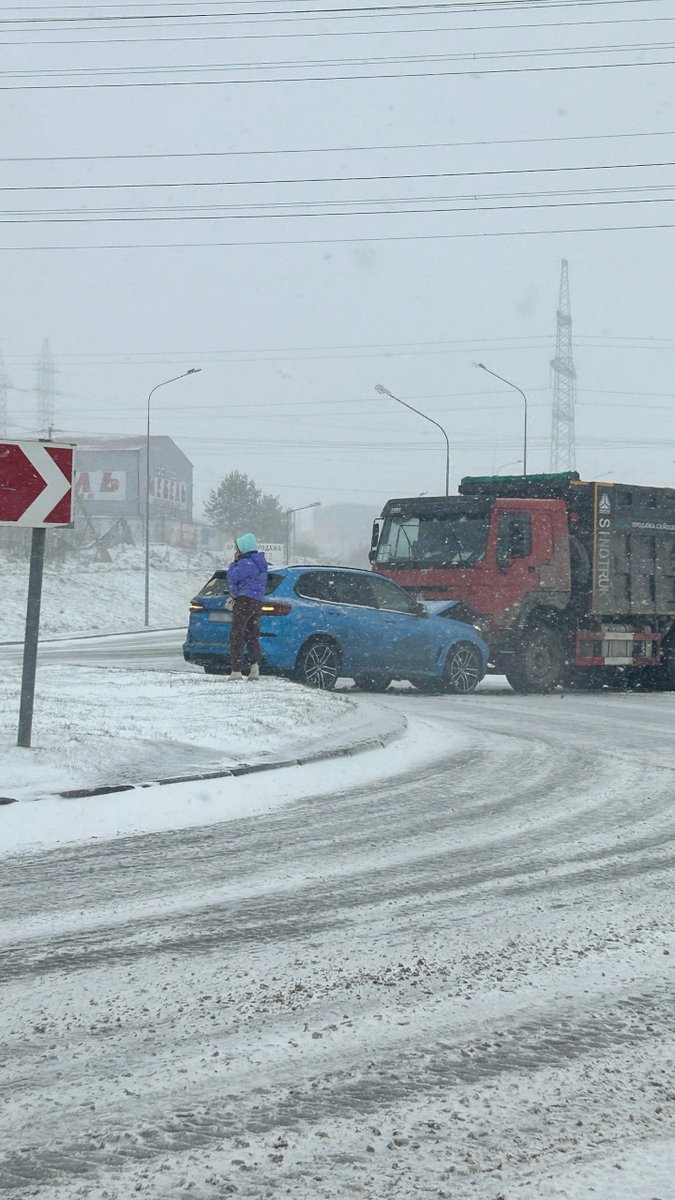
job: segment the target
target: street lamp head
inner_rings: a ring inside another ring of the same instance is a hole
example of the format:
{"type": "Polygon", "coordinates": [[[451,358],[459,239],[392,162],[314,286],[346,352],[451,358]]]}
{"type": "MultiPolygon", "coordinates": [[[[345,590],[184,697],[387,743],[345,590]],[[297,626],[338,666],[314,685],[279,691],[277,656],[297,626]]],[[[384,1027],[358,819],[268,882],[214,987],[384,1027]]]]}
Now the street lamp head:
{"type": "Polygon", "coordinates": [[[480,368],[485,370],[487,369],[483,363],[474,361],[472,365],[477,368],[480,368]]]}
{"type": "Polygon", "coordinates": [[[294,509],[289,508],[285,510],[288,516],[289,515],[302,511],[305,511],[312,508],[321,506],[321,501],[317,501],[294,509]]]}
{"type": "Polygon", "coordinates": [[[187,375],[191,375],[197,373],[201,373],[202,368],[190,368],[186,373],[187,375]]]}
{"type": "Polygon", "coordinates": [[[375,390],[380,394],[392,396],[389,390],[381,384],[375,385],[375,390]]]}

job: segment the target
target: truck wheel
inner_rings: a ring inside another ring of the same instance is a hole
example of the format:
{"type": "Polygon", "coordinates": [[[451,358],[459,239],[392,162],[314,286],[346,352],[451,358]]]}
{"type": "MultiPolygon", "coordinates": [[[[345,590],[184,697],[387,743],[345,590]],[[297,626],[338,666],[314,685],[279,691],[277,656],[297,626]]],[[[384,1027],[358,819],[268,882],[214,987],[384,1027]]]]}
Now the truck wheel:
{"type": "Polygon", "coordinates": [[[524,631],[521,644],[514,662],[506,673],[507,680],[516,692],[542,694],[550,692],[560,681],[563,675],[565,664],[565,652],[562,636],[555,629],[545,626],[536,626],[524,631]]]}
{"type": "Polygon", "coordinates": [[[449,652],[444,669],[445,691],[454,694],[467,694],[474,691],[484,674],[483,661],[482,656],[478,648],[470,643],[464,642],[456,645],[449,652]]]}

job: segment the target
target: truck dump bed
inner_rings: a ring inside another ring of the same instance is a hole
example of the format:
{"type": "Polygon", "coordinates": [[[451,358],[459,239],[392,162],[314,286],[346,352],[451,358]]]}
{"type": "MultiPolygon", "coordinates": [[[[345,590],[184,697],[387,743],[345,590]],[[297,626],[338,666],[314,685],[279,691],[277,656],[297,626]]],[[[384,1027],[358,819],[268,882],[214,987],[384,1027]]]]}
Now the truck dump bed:
{"type": "Polygon", "coordinates": [[[675,489],[582,481],[576,472],[558,474],[514,477],[467,477],[460,483],[459,492],[466,497],[505,497],[529,499],[561,499],[566,503],[572,547],[573,565],[576,558],[576,590],[588,592],[588,612],[601,617],[661,616],[675,613],[675,489]]]}

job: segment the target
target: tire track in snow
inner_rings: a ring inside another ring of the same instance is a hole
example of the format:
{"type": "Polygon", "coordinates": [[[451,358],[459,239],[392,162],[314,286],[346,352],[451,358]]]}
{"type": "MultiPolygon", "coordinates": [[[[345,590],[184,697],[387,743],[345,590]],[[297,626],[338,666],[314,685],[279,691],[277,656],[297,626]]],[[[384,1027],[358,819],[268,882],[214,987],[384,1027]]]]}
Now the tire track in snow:
{"type": "MultiPolygon", "coordinates": [[[[389,1191],[407,1199],[443,1189],[456,1200],[514,1187],[527,1163],[591,1155],[598,1144],[620,1147],[630,1138],[656,1136],[674,1118],[669,1061],[675,1041],[672,976],[673,772],[652,760],[646,704],[630,706],[642,719],[636,751],[623,718],[600,752],[594,728],[577,704],[559,704],[558,725],[544,704],[537,720],[531,702],[515,700],[505,716],[496,701],[478,696],[457,707],[430,700],[424,708],[442,736],[450,715],[468,730],[470,744],[461,755],[377,787],[343,790],[250,821],[11,859],[3,876],[2,912],[12,923],[5,939],[3,996],[7,1005],[4,1071],[10,1099],[1,1135],[7,1152],[0,1177],[11,1199],[88,1196],[125,1200],[138,1189],[153,1197],[220,1194],[308,1196],[342,1196],[349,1190],[376,1200],[389,1191]],[[201,1164],[218,1175],[217,1185],[200,1175],[201,1164]],[[392,1142],[381,1148],[375,1126],[392,1142]]],[[[675,762],[675,720],[666,733],[661,704],[654,708],[662,755],[675,762]]],[[[618,705],[599,700],[599,725],[618,705]]]]}

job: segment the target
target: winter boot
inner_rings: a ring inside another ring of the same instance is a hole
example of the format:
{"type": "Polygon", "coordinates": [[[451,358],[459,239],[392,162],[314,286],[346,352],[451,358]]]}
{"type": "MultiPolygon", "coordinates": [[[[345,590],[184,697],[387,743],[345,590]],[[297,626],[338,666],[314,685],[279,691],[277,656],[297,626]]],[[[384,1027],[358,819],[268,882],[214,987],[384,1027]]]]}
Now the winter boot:
{"type": "Polygon", "coordinates": [[[256,661],[251,665],[248,676],[248,681],[258,681],[260,676],[259,665],[256,661]]]}
{"type": "Polygon", "coordinates": [[[237,682],[242,680],[243,678],[241,671],[232,671],[228,677],[228,681],[233,682],[237,682]]]}

